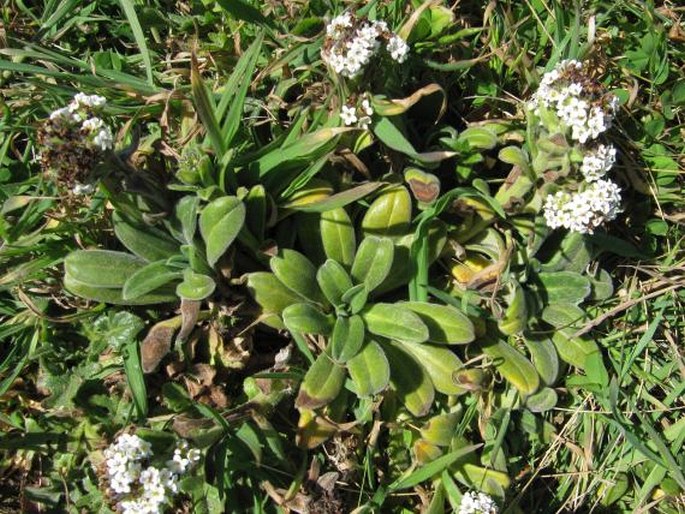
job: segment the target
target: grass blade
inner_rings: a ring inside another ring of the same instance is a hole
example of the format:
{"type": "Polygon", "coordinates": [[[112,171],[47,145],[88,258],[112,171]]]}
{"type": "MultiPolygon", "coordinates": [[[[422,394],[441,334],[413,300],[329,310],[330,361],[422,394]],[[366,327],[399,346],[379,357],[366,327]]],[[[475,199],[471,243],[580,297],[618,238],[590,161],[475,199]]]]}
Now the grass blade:
{"type": "Polygon", "coordinates": [[[118,0],[121,6],[131,27],[136,43],[139,47],[146,70],[147,80],[150,85],[154,86],[153,70],[151,56],[148,48],[146,42],[142,27],[136,13],[135,8],[131,0],[118,0]]]}
{"type": "Polygon", "coordinates": [[[137,413],[140,418],[146,416],[148,411],[147,392],[142,369],[140,351],[138,343],[134,338],[126,343],[122,353],[124,365],[124,369],[137,413]]]}

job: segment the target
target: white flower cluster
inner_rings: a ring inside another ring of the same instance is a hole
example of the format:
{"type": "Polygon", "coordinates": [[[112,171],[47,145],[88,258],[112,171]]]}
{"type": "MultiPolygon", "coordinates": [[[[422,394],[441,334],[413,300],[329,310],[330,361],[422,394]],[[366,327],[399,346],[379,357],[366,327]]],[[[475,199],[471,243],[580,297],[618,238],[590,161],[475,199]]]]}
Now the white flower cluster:
{"type": "Polygon", "coordinates": [[[345,125],[349,126],[356,124],[363,129],[367,129],[371,123],[371,116],[375,113],[367,96],[361,102],[361,106],[353,105],[344,105],[341,109],[341,118],[345,125]]]}
{"type": "Polygon", "coordinates": [[[171,504],[171,499],[178,491],[178,480],[180,475],[188,471],[201,457],[198,449],[189,449],[186,442],[180,443],[175,450],[172,460],[167,461],[166,466],[162,469],[149,465],[143,468],[143,464],[152,457],[151,445],[136,435],[123,434],[104,451],[109,486],[117,503],[118,509],[123,514],[161,514],[165,506],[171,504]]]}
{"type": "Polygon", "coordinates": [[[618,107],[618,98],[613,95],[604,99],[593,99],[596,93],[590,90],[590,83],[583,73],[583,65],[577,60],[566,60],[560,62],[553,70],[545,74],[538,89],[528,104],[528,108],[532,110],[539,116],[541,107],[548,109],[552,108],[561,122],[571,130],[571,138],[583,144],[590,140],[596,139],[600,134],[609,128],[614,115],[618,107]]]}
{"type": "Polygon", "coordinates": [[[600,144],[586,152],[581,165],[580,170],[587,182],[593,182],[602,178],[613,166],[616,160],[616,149],[611,145],[600,144]]]}
{"type": "Polygon", "coordinates": [[[92,112],[101,108],[106,104],[106,99],[98,95],[87,95],[83,93],[77,93],[68,106],[53,111],[50,115],[50,120],[57,123],[64,123],[69,126],[80,125],[80,130],[86,138],[86,140],[90,145],[103,151],[113,148],[113,136],[110,128],[105,124],[101,118],[95,116],[91,116],[92,112]]]}
{"type": "Polygon", "coordinates": [[[491,497],[484,493],[467,492],[462,497],[457,514],[497,514],[498,510],[497,506],[491,497]]]}
{"type": "Polygon", "coordinates": [[[386,49],[392,59],[400,63],[405,61],[409,51],[409,45],[399,36],[391,32],[384,21],[372,21],[364,19],[358,19],[348,12],[334,18],[326,27],[326,38],[321,52],[322,58],[336,73],[349,78],[356,78],[381,47],[381,39],[386,41],[386,49]]]}
{"type": "Polygon", "coordinates": [[[605,222],[615,219],[620,210],[621,199],[619,186],[610,180],[599,179],[589,184],[582,192],[570,193],[563,190],[547,197],[544,206],[544,215],[547,225],[552,228],[564,227],[572,231],[587,234],[592,234],[595,228],[605,222]]]}

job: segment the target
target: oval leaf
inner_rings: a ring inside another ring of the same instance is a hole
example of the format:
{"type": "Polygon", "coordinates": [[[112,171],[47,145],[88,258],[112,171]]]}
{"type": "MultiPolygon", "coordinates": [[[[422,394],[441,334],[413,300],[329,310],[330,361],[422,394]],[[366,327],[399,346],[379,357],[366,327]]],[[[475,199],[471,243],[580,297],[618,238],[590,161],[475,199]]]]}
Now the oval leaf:
{"type": "Polygon", "coordinates": [[[317,282],[316,275],[317,270],[313,264],[303,255],[296,251],[288,249],[284,249],[279,255],[272,258],[269,263],[272,270],[281,283],[304,298],[313,302],[325,304],[325,298],[317,282]]]}
{"type": "Polygon", "coordinates": [[[205,299],[213,293],[216,287],[215,281],[210,277],[206,275],[196,273],[189,269],[185,269],[183,276],[183,282],[178,285],[176,289],[178,296],[184,299],[197,301],[205,299]]]}
{"type": "Polygon", "coordinates": [[[179,243],[165,232],[155,227],[131,221],[126,218],[116,211],[112,217],[113,226],[116,237],[126,248],[134,254],[146,260],[152,262],[168,258],[179,253],[179,243]]]}
{"type": "Polygon", "coordinates": [[[405,187],[398,187],[381,195],[371,204],[362,221],[362,230],[365,236],[371,236],[388,237],[396,239],[405,235],[409,232],[412,213],[411,196],[405,187]]]}
{"type": "Polygon", "coordinates": [[[387,238],[381,238],[373,236],[368,236],[362,241],[356,255],[352,266],[351,273],[356,282],[365,284],[367,291],[370,292],[382,283],[388,275],[392,267],[394,252],[394,246],[391,240],[387,238]]]}
{"type": "Polygon", "coordinates": [[[345,378],[345,368],[334,362],[328,354],[322,352],[307,372],[302,382],[298,396],[296,400],[296,407],[303,409],[314,409],[325,406],[336,398],[342,388],[345,378]]]}
{"type": "Polygon", "coordinates": [[[331,353],[334,359],[339,362],[344,363],[353,358],[359,351],[363,345],[366,333],[364,323],[360,316],[357,315],[349,317],[339,316],[336,321],[331,338],[331,353]]]}
{"type": "Polygon", "coordinates": [[[409,309],[419,315],[424,324],[428,327],[429,333],[428,341],[437,343],[448,344],[465,344],[473,341],[475,337],[473,325],[466,315],[461,312],[453,306],[433,304],[426,302],[403,302],[401,305],[409,309]]]}
{"type": "Polygon", "coordinates": [[[448,348],[428,344],[414,345],[404,345],[405,350],[413,355],[417,360],[423,364],[436,390],[444,394],[451,395],[461,394],[465,392],[465,388],[454,380],[455,372],[463,368],[463,362],[448,348]]]}
{"type": "Polygon", "coordinates": [[[123,298],[126,300],[134,299],[154,290],[168,283],[182,278],[182,273],[176,268],[168,266],[165,260],[151,263],[140,269],[132,275],[125,283],[123,289],[123,298]]]}
{"type": "Polygon", "coordinates": [[[105,250],[78,250],[69,254],[65,259],[65,273],[72,279],[84,285],[99,288],[122,288],[130,276],[144,267],[148,263],[143,259],[127,253],[105,250]]]}
{"type": "Polygon", "coordinates": [[[426,415],[429,411],[434,399],[435,391],[431,381],[425,369],[411,354],[407,352],[402,344],[389,341],[382,347],[389,361],[391,372],[391,381],[399,397],[411,414],[418,417],[426,415]]]}
{"type": "Polygon", "coordinates": [[[245,208],[243,204],[238,198],[231,196],[226,196],[214,200],[203,209],[200,218],[200,231],[206,246],[207,262],[213,267],[237,236],[245,220],[245,208]]]}
{"type": "Polygon", "coordinates": [[[565,271],[557,272],[544,272],[537,274],[542,286],[541,292],[547,304],[557,303],[578,305],[590,295],[592,289],[590,281],[585,277],[577,273],[565,271]]]}
{"type": "Polygon", "coordinates": [[[522,395],[527,396],[532,394],[539,388],[539,377],[532,363],[522,354],[504,341],[499,340],[496,342],[491,342],[483,346],[483,352],[493,359],[496,369],[503,377],[517,388],[522,395]]]}
{"type": "Polygon", "coordinates": [[[378,303],[366,309],[361,313],[369,332],[387,338],[405,342],[416,343],[420,343],[425,341],[429,338],[429,333],[428,329],[419,316],[407,308],[397,304],[392,304],[378,303]]]}
{"type": "Polygon", "coordinates": [[[177,296],[174,293],[173,289],[162,288],[151,292],[131,300],[124,300],[122,288],[101,288],[82,283],[68,275],[64,276],[64,286],[66,290],[82,298],[95,301],[118,305],[146,305],[172,302],[177,300],[177,296]]]}
{"type": "Polygon", "coordinates": [[[380,392],[388,386],[390,378],[390,367],[386,356],[379,344],[374,341],[369,341],[358,354],[347,362],[347,367],[351,378],[355,386],[356,392],[359,397],[366,397],[371,396],[380,392]]]}
{"type": "Polygon", "coordinates": [[[346,270],[336,261],[329,259],[319,268],[316,277],[319,285],[325,296],[332,305],[340,307],[343,303],[342,297],[348,290],[352,288],[352,282],[346,270]]]}
{"type": "Polygon", "coordinates": [[[546,387],[536,393],[526,398],[526,407],[532,412],[538,413],[547,411],[555,407],[558,401],[558,396],[554,389],[546,387]]]}
{"type": "Polygon", "coordinates": [[[595,353],[600,352],[597,344],[592,340],[572,336],[573,331],[570,329],[563,329],[555,332],[551,338],[557,350],[559,357],[564,361],[584,371],[588,357],[595,353]]]}
{"type": "Polygon", "coordinates": [[[280,315],[285,308],[292,304],[301,303],[304,299],[283,285],[273,273],[263,272],[255,272],[248,275],[247,285],[248,289],[255,300],[262,308],[267,313],[272,313],[280,315]]]}
{"type": "Polygon", "coordinates": [[[336,261],[348,267],[352,265],[356,248],[355,232],[350,218],[346,211],[342,208],[338,208],[322,213],[320,224],[321,234],[324,250],[327,257],[336,261]]]}
{"type": "Polygon", "coordinates": [[[304,303],[299,303],[288,306],[282,312],[283,321],[286,327],[292,332],[296,332],[308,334],[315,334],[326,335],[330,334],[332,326],[330,318],[325,315],[312,305],[304,303]]]}
{"type": "Polygon", "coordinates": [[[181,225],[182,233],[185,240],[186,244],[192,244],[197,227],[198,212],[200,199],[196,196],[186,196],[180,199],[175,207],[175,215],[181,225]]]}
{"type": "Polygon", "coordinates": [[[422,438],[432,444],[444,447],[450,445],[456,432],[457,426],[462,417],[462,412],[459,410],[454,412],[439,415],[433,417],[422,427],[420,431],[422,438]]]}
{"type": "Polygon", "coordinates": [[[532,361],[538,372],[544,384],[550,386],[556,382],[559,376],[559,358],[553,342],[547,338],[535,338],[525,337],[524,342],[532,358],[532,361]]]}

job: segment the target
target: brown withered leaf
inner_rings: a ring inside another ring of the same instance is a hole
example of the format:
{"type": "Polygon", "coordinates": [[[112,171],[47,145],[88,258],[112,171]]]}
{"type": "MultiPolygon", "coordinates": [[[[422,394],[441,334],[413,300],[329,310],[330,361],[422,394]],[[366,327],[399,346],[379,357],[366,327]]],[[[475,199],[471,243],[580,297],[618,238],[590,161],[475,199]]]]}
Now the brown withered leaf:
{"type": "Polygon", "coordinates": [[[206,418],[200,419],[191,418],[183,415],[179,415],[174,417],[172,424],[172,428],[181,438],[190,438],[195,436],[202,431],[213,426],[214,422],[206,418]]]}
{"type": "Polygon", "coordinates": [[[182,320],[181,328],[177,337],[177,340],[181,341],[185,341],[188,337],[197,323],[201,302],[192,300],[182,299],[180,308],[182,320]]]}
{"type": "Polygon", "coordinates": [[[144,373],[151,373],[155,371],[163,358],[167,355],[171,348],[172,341],[177,327],[168,323],[168,321],[162,321],[152,327],[141,344],[141,354],[142,368],[144,373]]]}

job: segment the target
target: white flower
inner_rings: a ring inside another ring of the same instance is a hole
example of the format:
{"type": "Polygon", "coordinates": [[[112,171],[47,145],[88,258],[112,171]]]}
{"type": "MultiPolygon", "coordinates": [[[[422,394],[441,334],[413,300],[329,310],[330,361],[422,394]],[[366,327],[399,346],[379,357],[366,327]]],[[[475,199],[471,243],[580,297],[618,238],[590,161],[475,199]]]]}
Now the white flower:
{"type": "Polygon", "coordinates": [[[326,27],[326,40],[323,46],[321,54],[322,58],[336,73],[349,78],[357,77],[378,51],[381,45],[380,39],[388,39],[388,49],[393,59],[403,63],[409,48],[404,41],[396,35],[390,32],[387,25],[384,21],[371,21],[364,19],[356,19],[347,12],[333,19],[326,27]]]}
{"type": "Polygon", "coordinates": [[[356,114],[356,109],[354,106],[350,106],[344,105],[341,110],[341,117],[345,125],[352,125],[358,121],[356,114]]]}
{"type": "Polygon", "coordinates": [[[117,502],[118,510],[126,514],[162,514],[166,505],[171,505],[174,496],[178,491],[179,476],[189,470],[201,457],[198,449],[190,449],[188,443],[184,441],[180,442],[175,450],[173,459],[167,462],[167,466],[160,469],[151,465],[144,468],[142,461],[152,457],[151,445],[135,435],[123,434],[104,452],[106,458],[107,476],[110,488],[117,502]]]}
{"type": "Polygon", "coordinates": [[[607,179],[597,179],[581,192],[571,193],[560,191],[546,198],[544,208],[544,215],[546,223],[550,228],[566,228],[574,232],[592,234],[599,225],[616,218],[620,210],[621,197],[618,185],[607,179]]]}
{"type": "Polygon", "coordinates": [[[106,103],[106,98],[98,95],[87,95],[83,93],[77,93],[74,98],[70,106],[74,108],[75,110],[81,108],[98,108],[103,107],[106,103]]]}
{"type": "Polygon", "coordinates": [[[399,63],[403,63],[406,59],[409,52],[409,47],[405,41],[401,37],[397,35],[392,35],[387,44],[387,49],[390,54],[391,58],[399,63]]]}
{"type": "Polygon", "coordinates": [[[603,177],[613,166],[616,160],[616,149],[611,145],[605,145],[601,144],[590,150],[584,155],[580,170],[587,182],[593,182],[603,177]]]}
{"type": "Polygon", "coordinates": [[[457,514],[497,514],[498,510],[497,506],[491,497],[481,492],[476,493],[474,492],[468,492],[462,496],[462,497],[457,514]]]}
{"type": "Polygon", "coordinates": [[[352,26],[352,18],[350,13],[344,13],[334,18],[333,18],[326,28],[326,32],[328,36],[336,38],[341,36],[345,29],[352,26]]]}
{"type": "Polygon", "coordinates": [[[374,111],[368,98],[364,98],[362,101],[362,108],[364,112],[367,116],[370,116],[374,114],[374,111]]]}
{"type": "Polygon", "coordinates": [[[586,91],[582,83],[571,81],[571,77],[577,78],[583,67],[579,61],[573,60],[567,60],[561,62],[551,71],[543,75],[539,88],[533,96],[526,104],[526,108],[539,116],[541,107],[552,109],[560,120],[570,131],[570,138],[583,144],[596,138],[610,127],[612,119],[618,105],[618,99],[613,95],[603,100],[595,98],[594,93],[586,91]],[[597,104],[606,103],[606,107],[597,104]]]}

